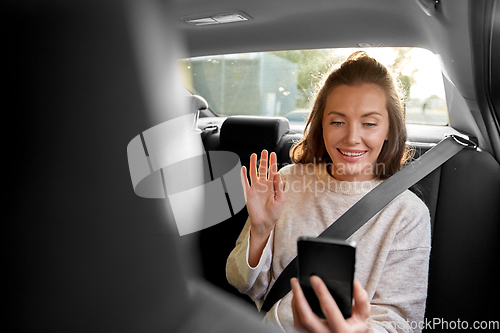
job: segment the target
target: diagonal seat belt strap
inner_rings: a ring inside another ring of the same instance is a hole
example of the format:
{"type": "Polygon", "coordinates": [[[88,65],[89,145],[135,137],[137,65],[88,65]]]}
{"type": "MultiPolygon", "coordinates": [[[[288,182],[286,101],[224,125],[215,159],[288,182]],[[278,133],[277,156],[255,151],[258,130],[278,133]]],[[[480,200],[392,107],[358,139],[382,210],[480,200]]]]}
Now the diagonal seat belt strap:
{"type": "MultiPolygon", "coordinates": [[[[437,168],[465,147],[477,148],[476,144],[468,139],[458,135],[449,135],[430,150],[381,183],[363,197],[340,217],[322,233],[317,237],[329,237],[341,239],[346,239],[354,233],[376,214],[399,195],[437,168]]],[[[285,268],[275,282],[268,294],[260,311],[269,311],[274,304],[291,290],[290,279],[297,275],[297,258],[295,257],[285,268]]]]}
{"type": "Polygon", "coordinates": [[[448,136],[427,152],[381,183],[374,189],[362,198],[339,218],[332,226],[335,225],[335,230],[328,228],[321,234],[317,237],[332,237],[346,239],[356,231],[395,198],[423,178],[436,169],[466,146],[462,141],[458,141],[455,136],[448,136]]]}

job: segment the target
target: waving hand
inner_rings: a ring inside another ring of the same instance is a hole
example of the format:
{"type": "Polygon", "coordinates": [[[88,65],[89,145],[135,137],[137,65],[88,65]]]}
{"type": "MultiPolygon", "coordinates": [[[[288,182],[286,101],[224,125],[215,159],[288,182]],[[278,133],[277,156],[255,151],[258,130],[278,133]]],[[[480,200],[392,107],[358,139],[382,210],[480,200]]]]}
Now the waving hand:
{"type": "Polygon", "coordinates": [[[250,168],[249,172],[251,183],[249,183],[246,175],[248,170],[243,165],[241,174],[247,207],[251,222],[249,264],[253,267],[257,265],[264,247],[270,234],[281,214],[285,201],[283,190],[283,186],[280,175],[277,171],[277,158],[275,153],[271,153],[269,157],[267,150],[262,150],[259,166],[257,171],[257,154],[252,154],[250,158],[250,168]],[[268,170],[268,156],[269,158],[269,173],[268,170]]]}

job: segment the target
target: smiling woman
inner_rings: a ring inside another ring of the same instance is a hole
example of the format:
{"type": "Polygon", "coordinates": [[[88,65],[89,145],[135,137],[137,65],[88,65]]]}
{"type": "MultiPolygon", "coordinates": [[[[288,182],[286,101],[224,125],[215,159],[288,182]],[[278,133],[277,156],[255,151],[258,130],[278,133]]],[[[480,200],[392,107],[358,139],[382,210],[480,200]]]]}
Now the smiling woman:
{"type": "MultiPolygon", "coordinates": [[[[247,179],[247,168],[242,167],[242,179],[249,217],[227,261],[226,274],[229,282],[241,292],[250,296],[260,309],[272,286],[296,253],[296,242],[299,236],[316,237],[333,223],[362,197],[402,167],[407,158],[406,135],[403,111],[396,86],[386,67],[360,50],[352,54],[338,67],[332,70],[324,81],[316,96],[303,138],[291,151],[293,164],[285,166],[278,173],[276,154],[262,151],[258,169],[256,154],[252,154],[249,171],[251,186],[247,179]]],[[[427,278],[430,248],[430,233],[429,212],[425,204],[411,191],[407,190],[347,239],[357,243],[355,279],[359,281],[359,292],[368,296],[356,300],[352,317],[346,321],[341,315],[332,325],[345,327],[345,332],[353,331],[352,318],[362,318],[361,323],[371,316],[378,326],[382,321],[393,320],[407,330],[409,321],[423,321],[427,288],[427,278]],[[360,308],[369,310],[359,313],[360,308]]],[[[292,310],[292,293],[288,292],[270,308],[265,317],[266,322],[275,324],[287,332],[295,332],[292,310]]],[[[324,265],[336,265],[327,261],[324,265]]],[[[368,330],[362,325],[362,331],[368,330]]]]}
{"type": "Polygon", "coordinates": [[[358,51],[349,56],[347,60],[325,77],[322,87],[318,92],[304,134],[304,138],[292,150],[292,160],[296,163],[333,163],[333,174],[341,180],[367,180],[375,178],[386,179],[399,170],[412,155],[406,145],[406,131],[402,106],[395,82],[386,68],[376,60],[368,56],[364,52],[358,51]]]}
{"type": "Polygon", "coordinates": [[[376,163],[381,150],[389,134],[389,117],[386,108],[386,98],[383,90],[376,85],[364,84],[357,86],[341,85],[332,90],[328,96],[322,123],[325,147],[333,163],[329,172],[337,179],[345,181],[365,181],[373,179],[377,175],[376,163]]]}

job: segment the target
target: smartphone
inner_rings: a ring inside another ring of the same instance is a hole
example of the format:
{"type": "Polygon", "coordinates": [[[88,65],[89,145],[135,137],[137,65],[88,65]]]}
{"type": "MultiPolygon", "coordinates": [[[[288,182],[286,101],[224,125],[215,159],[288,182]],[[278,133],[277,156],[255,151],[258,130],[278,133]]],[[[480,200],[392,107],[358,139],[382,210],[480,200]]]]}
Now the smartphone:
{"type": "Polygon", "coordinates": [[[297,242],[298,256],[298,276],[301,287],[307,300],[313,311],[319,317],[324,319],[325,317],[321,309],[319,301],[310,283],[310,276],[317,275],[323,280],[345,318],[349,318],[352,314],[353,284],[354,280],[355,262],[356,243],[352,241],[348,241],[330,238],[300,237],[297,242]]]}

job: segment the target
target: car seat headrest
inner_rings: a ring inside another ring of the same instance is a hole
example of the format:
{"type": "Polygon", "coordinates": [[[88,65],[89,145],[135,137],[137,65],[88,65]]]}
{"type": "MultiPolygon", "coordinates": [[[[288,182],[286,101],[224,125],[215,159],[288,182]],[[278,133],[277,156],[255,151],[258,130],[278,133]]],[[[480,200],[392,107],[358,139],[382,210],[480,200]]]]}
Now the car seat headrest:
{"type": "Polygon", "coordinates": [[[198,95],[192,95],[187,97],[189,97],[189,112],[194,113],[194,121],[193,128],[197,131],[201,132],[202,131],[198,129],[198,121],[200,113],[201,110],[205,110],[208,109],[208,104],[206,100],[202,97],[198,95]]]}
{"type": "Polygon", "coordinates": [[[221,126],[220,137],[220,141],[222,145],[227,146],[241,145],[250,146],[258,146],[273,147],[278,144],[283,135],[289,131],[289,120],[283,117],[269,117],[247,116],[232,116],[227,118],[221,126]]]}
{"type": "Polygon", "coordinates": [[[205,110],[208,109],[208,104],[206,100],[202,97],[198,95],[191,95],[190,97],[189,95],[190,105],[190,112],[196,113],[197,112],[201,110],[205,110]]]}

